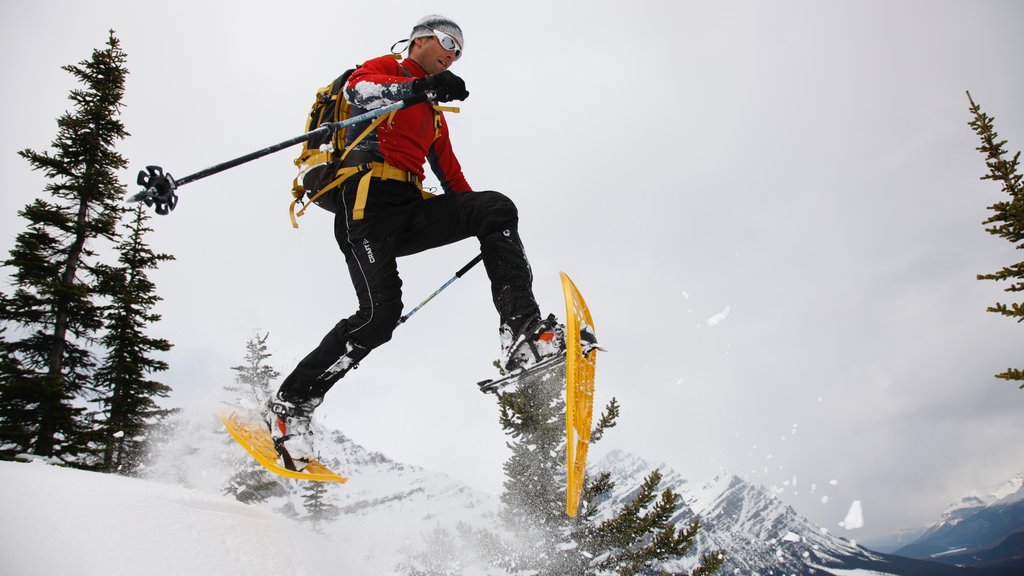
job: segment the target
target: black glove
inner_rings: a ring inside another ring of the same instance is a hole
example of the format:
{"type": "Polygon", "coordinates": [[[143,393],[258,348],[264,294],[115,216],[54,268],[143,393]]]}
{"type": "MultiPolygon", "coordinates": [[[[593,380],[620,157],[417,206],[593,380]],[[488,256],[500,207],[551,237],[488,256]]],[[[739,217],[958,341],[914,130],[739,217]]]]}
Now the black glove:
{"type": "Polygon", "coordinates": [[[454,100],[466,100],[469,95],[464,82],[461,78],[446,69],[443,72],[412,81],[412,86],[413,92],[418,94],[428,91],[433,92],[435,96],[434,101],[447,102],[454,100]]]}

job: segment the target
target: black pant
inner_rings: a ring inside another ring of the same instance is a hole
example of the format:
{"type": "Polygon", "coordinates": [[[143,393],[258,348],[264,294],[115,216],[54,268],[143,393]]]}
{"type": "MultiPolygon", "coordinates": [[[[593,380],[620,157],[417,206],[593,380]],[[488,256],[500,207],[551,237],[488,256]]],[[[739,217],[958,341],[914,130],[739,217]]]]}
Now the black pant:
{"type": "Polygon", "coordinates": [[[298,365],[282,384],[280,392],[289,401],[319,401],[334,383],[373,349],[389,341],[402,313],[401,285],[396,259],[474,236],[479,239],[485,267],[491,283],[493,301],[501,321],[515,331],[527,320],[540,314],[532,292],[532,273],[517,231],[518,215],[515,205],[505,195],[492,191],[445,194],[424,200],[419,190],[407,182],[375,180],[371,183],[362,220],[352,220],[352,214],[357,182],[348,182],[336,194],[335,237],[345,257],[360,306],[354,315],[340,321],[298,365]]]}

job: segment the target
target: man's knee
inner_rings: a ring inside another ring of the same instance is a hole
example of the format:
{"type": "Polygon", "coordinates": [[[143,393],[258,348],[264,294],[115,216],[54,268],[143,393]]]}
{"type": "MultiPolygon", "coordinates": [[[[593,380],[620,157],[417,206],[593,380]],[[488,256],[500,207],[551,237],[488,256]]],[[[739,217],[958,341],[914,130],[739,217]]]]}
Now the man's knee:
{"type": "Polygon", "coordinates": [[[400,319],[403,305],[400,299],[386,302],[376,302],[369,306],[361,309],[357,315],[358,321],[354,323],[350,322],[352,329],[350,334],[371,350],[389,341],[400,319]]]}
{"type": "Polygon", "coordinates": [[[518,210],[513,201],[502,193],[495,191],[481,191],[470,193],[479,204],[478,210],[483,213],[482,221],[479,230],[479,236],[484,237],[494,233],[516,228],[518,224],[518,210]]]}

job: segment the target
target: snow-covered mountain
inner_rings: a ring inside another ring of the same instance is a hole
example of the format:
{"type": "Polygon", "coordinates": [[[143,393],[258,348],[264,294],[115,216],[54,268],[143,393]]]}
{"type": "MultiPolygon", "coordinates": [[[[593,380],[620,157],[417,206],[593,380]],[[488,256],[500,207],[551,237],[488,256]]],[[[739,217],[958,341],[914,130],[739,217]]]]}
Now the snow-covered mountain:
{"type": "Polygon", "coordinates": [[[1019,474],[992,491],[972,493],[952,504],[943,512],[940,520],[930,527],[915,541],[900,549],[895,553],[913,558],[923,558],[954,565],[987,567],[998,566],[1015,568],[1024,573],[1024,474],[1019,474]]]}
{"type": "MultiPolygon", "coordinates": [[[[616,450],[595,465],[595,469],[608,471],[617,486],[612,499],[616,506],[631,499],[633,490],[656,467],[662,474],[661,490],[670,489],[682,495],[687,507],[677,514],[677,521],[689,524],[697,516],[701,522],[698,545],[701,551],[724,550],[728,556],[721,574],[830,574],[828,567],[845,568],[872,566],[880,573],[887,573],[882,569],[887,563],[885,557],[860,548],[846,540],[832,535],[803,517],[764,488],[751,484],[736,476],[722,475],[701,486],[693,486],[667,465],[654,465],[638,457],[616,450]]],[[[689,569],[687,565],[667,565],[669,569],[689,569]]]]}
{"type": "MultiPolygon", "coordinates": [[[[616,507],[636,496],[635,489],[652,470],[657,468],[662,475],[660,490],[670,489],[682,495],[686,506],[676,515],[676,521],[688,524],[698,517],[702,521],[697,543],[701,553],[713,550],[725,550],[728,559],[719,574],[770,575],[800,574],[805,575],[881,576],[888,575],[923,576],[1013,576],[1022,573],[1013,566],[966,568],[875,552],[832,534],[811,522],[777,498],[773,492],[734,475],[721,475],[702,485],[694,485],[668,466],[655,464],[621,451],[614,451],[592,467],[596,470],[608,471],[616,485],[609,502],[616,507]]],[[[1010,485],[997,492],[993,502],[1022,502],[1019,491],[1010,485]]],[[[690,569],[695,562],[695,557],[666,565],[665,569],[690,569]]]]}
{"type": "Polygon", "coordinates": [[[985,508],[995,505],[1009,505],[1024,499],[1024,473],[1021,473],[999,486],[985,493],[973,492],[948,506],[944,511],[940,521],[933,527],[939,527],[945,525],[955,525],[985,508]]]}

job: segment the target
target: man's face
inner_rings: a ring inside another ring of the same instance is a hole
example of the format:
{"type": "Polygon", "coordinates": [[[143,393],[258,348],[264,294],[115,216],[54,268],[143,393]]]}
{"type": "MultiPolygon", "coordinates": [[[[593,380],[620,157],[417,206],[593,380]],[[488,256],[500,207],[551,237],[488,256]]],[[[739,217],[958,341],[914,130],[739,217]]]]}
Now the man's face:
{"type": "Polygon", "coordinates": [[[430,36],[417,39],[417,44],[411,54],[411,58],[417,62],[424,70],[429,75],[437,74],[446,70],[451,67],[456,58],[456,51],[450,51],[445,49],[436,37],[430,36]]]}

